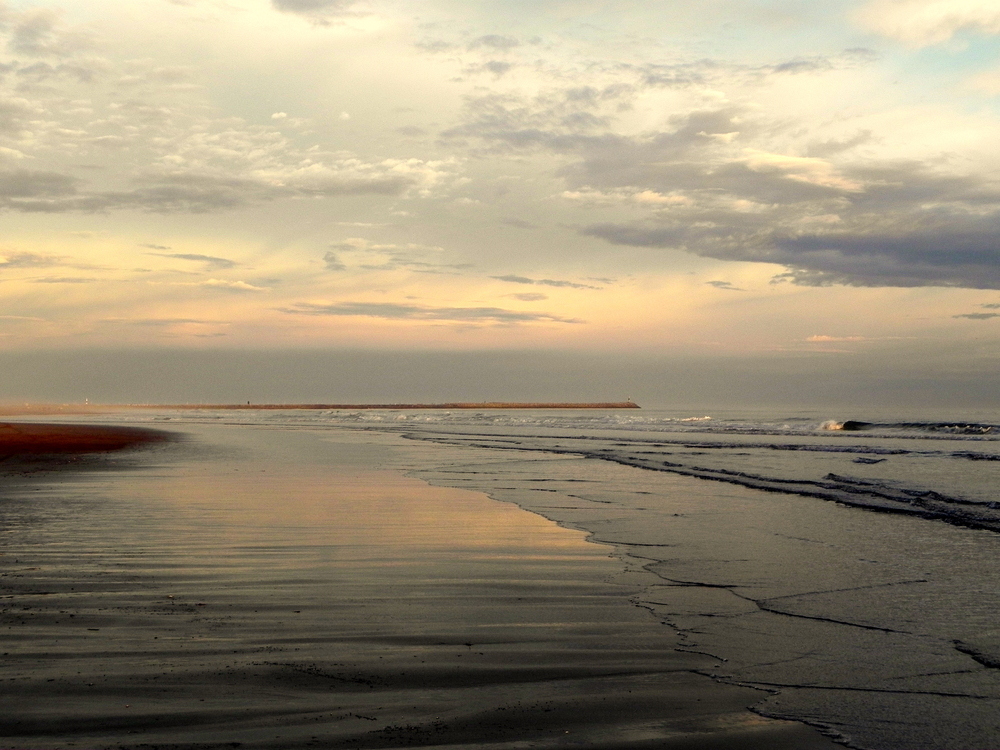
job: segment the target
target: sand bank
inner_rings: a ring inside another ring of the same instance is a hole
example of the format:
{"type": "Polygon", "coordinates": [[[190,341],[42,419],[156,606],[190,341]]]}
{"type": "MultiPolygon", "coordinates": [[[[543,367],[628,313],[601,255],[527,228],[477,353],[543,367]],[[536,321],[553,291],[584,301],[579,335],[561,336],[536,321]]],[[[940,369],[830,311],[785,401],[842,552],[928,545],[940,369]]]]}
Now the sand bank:
{"type": "Polygon", "coordinates": [[[156,452],[156,466],[64,476],[4,494],[0,507],[5,546],[0,561],[3,649],[0,665],[0,746],[7,748],[117,747],[392,748],[397,747],[512,748],[517,747],[807,749],[834,745],[802,724],[770,720],[746,711],[760,691],[717,684],[698,673],[720,666],[718,660],[685,650],[673,632],[628,599],[649,587],[653,575],[584,540],[584,534],[467,489],[434,487],[403,474],[404,469],[460,466],[469,459],[468,451],[402,442],[397,436],[320,430],[191,426],[189,439],[156,452]]]}
{"type": "Polygon", "coordinates": [[[0,459],[16,456],[22,456],[27,458],[55,454],[76,454],[97,453],[122,450],[165,441],[171,437],[168,433],[149,429],[120,426],[24,423],[9,423],[0,423],[0,459]]]}

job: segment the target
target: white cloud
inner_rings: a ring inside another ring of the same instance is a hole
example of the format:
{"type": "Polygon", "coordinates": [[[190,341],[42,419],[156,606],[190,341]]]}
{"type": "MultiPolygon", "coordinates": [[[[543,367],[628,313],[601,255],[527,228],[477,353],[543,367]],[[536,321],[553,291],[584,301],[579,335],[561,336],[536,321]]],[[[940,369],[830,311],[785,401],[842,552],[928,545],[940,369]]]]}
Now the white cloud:
{"type": "Polygon", "coordinates": [[[749,148],[744,150],[744,161],[749,168],[756,172],[781,174],[791,180],[847,191],[857,192],[863,189],[862,184],[856,180],[844,178],[832,163],[822,159],[813,157],[801,157],[770,153],[749,148]]]}
{"type": "Polygon", "coordinates": [[[254,293],[272,291],[267,287],[258,286],[239,280],[234,281],[211,278],[203,281],[193,282],[171,282],[170,285],[175,286],[199,287],[236,292],[249,292],[254,293]]]}
{"type": "Polygon", "coordinates": [[[968,79],[965,83],[966,88],[982,92],[992,96],[1000,94],[1000,70],[990,70],[979,72],[968,79]]]}
{"type": "Polygon", "coordinates": [[[987,34],[1000,34],[1000,4],[994,0],[872,0],[854,14],[854,19],[862,28],[902,42],[913,47],[921,47],[947,42],[963,30],[987,34]]]}
{"type": "MultiPolygon", "coordinates": [[[[141,209],[154,212],[212,212],[282,199],[366,195],[425,197],[447,189],[461,165],[454,159],[394,158],[391,154],[360,157],[345,149],[331,150],[325,142],[308,142],[311,120],[276,111],[262,122],[229,114],[210,95],[210,69],[187,60],[179,66],[154,47],[143,57],[116,57],[116,42],[108,35],[92,38],[51,10],[24,11],[5,10],[5,24],[0,25],[0,44],[6,43],[7,54],[0,53],[0,163],[30,162],[35,169],[0,170],[0,210],[53,213],[141,209]],[[85,176],[78,174],[83,162],[89,166],[85,176]]],[[[352,12],[353,4],[330,0],[275,0],[275,8],[311,16],[352,12]]]]}

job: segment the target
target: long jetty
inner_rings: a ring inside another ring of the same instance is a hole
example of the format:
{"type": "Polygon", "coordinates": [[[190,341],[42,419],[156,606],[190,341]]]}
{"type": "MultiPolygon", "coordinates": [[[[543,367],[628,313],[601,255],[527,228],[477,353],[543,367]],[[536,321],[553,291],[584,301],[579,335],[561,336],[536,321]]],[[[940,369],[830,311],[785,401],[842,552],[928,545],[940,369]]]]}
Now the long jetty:
{"type": "Polygon", "coordinates": [[[138,404],[116,405],[115,408],[136,408],[174,410],[363,410],[440,410],[483,409],[639,409],[639,405],[630,400],[623,402],[458,402],[427,404],[407,403],[385,404],[253,404],[249,402],[245,404],[138,404]]]}

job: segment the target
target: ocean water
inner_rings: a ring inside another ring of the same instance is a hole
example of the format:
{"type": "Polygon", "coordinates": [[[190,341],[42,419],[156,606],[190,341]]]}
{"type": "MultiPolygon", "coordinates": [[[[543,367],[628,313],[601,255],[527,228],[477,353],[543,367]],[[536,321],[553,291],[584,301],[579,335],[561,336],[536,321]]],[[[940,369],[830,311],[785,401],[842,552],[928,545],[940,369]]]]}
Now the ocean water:
{"type": "Polygon", "coordinates": [[[1000,531],[1000,412],[859,413],[851,415],[796,411],[716,411],[678,412],[646,409],[613,411],[563,410],[351,411],[292,411],[203,412],[136,417],[140,421],[207,420],[282,425],[336,425],[397,431],[423,437],[452,435],[493,439],[492,447],[568,452],[639,467],[766,490],[832,500],[849,505],[1000,531]]]}
{"type": "Polygon", "coordinates": [[[433,484],[477,490],[583,532],[628,563],[654,575],[651,584],[631,599],[681,638],[682,649],[714,657],[716,666],[701,671],[719,681],[756,688],[761,698],[752,709],[765,716],[797,720],[823,729],[849,746],[882,750],[980,750],[1000,747],[1000,451],[1000,412],[833,412],[816,410],[750,411],[640,409],[616,411],[347,411],[131,412],[113,419],[183,429],[190,423],[242,424],[284,429],[391,432],[425,445],[446,445],[468,458],[411,465],[412,474],[433,484]]]}

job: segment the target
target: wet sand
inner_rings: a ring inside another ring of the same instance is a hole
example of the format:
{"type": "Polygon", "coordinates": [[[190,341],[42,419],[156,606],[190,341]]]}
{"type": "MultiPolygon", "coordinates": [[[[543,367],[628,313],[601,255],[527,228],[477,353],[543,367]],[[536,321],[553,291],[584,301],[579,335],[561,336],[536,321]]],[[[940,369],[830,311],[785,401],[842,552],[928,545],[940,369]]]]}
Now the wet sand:
{"type": "Polygon", "coordinates": [[[453,467],[469,460],[467,450],[408,443],[396,436],[339,431],[189,425],[183,442],[160,442],[110,455],[87,471],[65,470],[17,478],[18,462],[8,457],[0,493],[0,633],[4,633],[0,669],[0,748],[251,747],[255,748],[532,747],[645,748],[827,748],[834,744],[803,724],[763,718],[746,710],[762,691],[719,684],[699,673],[720,667],[717,659],[688,651],[676,633],[629,599],[648,589],[655,576],[575,531],[473,490],[434,486],[403,473],[418,467],[453,467]]]}

